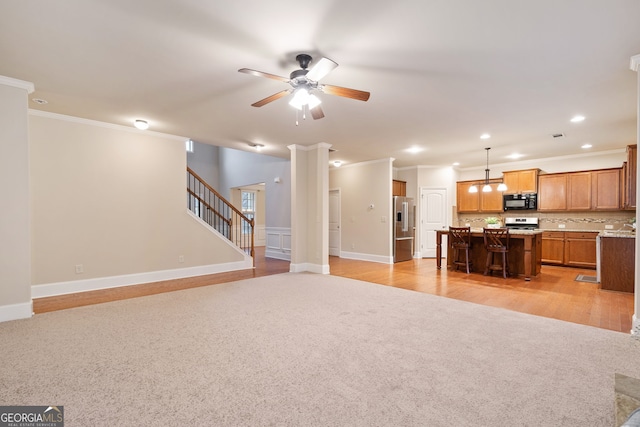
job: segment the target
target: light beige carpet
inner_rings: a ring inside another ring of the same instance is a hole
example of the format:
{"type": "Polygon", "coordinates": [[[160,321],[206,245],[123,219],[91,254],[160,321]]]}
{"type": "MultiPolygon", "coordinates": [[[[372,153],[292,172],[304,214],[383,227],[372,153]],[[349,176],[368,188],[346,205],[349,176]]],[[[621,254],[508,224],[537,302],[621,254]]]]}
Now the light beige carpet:
{"type": "Polygon", "coordinates": [[[419,293],[331,276],[290,273],[38,315],[31,319],[0,323],[0,405],[64,405],[66,426],[588,426],[612,426],[614,419],[614,373],[640,378],[640,343],[628,335],[419,293]]]}

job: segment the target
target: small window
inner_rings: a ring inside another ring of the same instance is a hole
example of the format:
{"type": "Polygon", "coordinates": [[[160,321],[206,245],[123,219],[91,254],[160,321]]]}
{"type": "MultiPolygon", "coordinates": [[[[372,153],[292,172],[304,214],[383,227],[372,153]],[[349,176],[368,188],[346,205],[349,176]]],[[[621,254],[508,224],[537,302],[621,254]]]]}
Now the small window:
{"type": "MultiPolygon", "coordinates": [[[[255,219],[256,205],[256,191],[242,190],[241,197],[241,208],[242,212],[247,218],[251,219],[255,219]]],[[[245,223],[243,226],[243,233],[246,234],[250,233],[251,229],[250,225],[245,223]]]]}
{"type": "Polygon", "coordinates": [[[194,151],[194,144],[193,140],[189,139],[187,140],[186,141],[186,151],[189,153],[193,153],[194,151]]]}

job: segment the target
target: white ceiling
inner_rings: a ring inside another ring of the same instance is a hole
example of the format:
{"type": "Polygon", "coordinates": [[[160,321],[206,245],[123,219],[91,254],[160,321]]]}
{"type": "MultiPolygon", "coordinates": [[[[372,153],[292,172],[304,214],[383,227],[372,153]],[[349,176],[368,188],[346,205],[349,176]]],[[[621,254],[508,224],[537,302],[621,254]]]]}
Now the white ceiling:
{"type": "Polygon", "coordinates": [[[458,160],[461,168],[485,165],[485,147],[491,147],[491,163],[508,163],[508,154],[521,153],[523,160],[584,153],[580,146],[590,142],[592,151],[608,151],[636,143],[637,74],[630,70],[630,57],[640,54],[640,0],[316,0],[312,1],[212,0],[24,0],[0,2],[0,75],[33,82],[36,90],[30,97],[48,100],[46,106],[30,102],[30,108],[125,125],[137,118],[147,119],[154,131],[189,137],[199,142],[248,150],[248,142],[265,144],[264,154],[289,157],[288,145],[327,142],[336,150],[330,158],[352,162],[394,157],[396,167],[415,165],[449,165],[458,160]],[[368,103],[320,93],[326,118],[314,121],[309,117],[296,126],[296,112],[283,98],[260,108],[250,107],[252,103],[289,87],[286,83],[236,72],[245,67],[283,76],[298,68],[294,58],[300,51],[330,58],[341,65],[321,82],[372,92],[368,103]],[[587,117],[577,125],[568,120],[577,113],[587,117]],[[416,155],[404,151],[414,145],[424,150],[416,155]],[[485,131],[493,136],[487,142],[478,138],[485,131]],[[563,139],[552,139],[552,133],[566,133],[563,139]]]}

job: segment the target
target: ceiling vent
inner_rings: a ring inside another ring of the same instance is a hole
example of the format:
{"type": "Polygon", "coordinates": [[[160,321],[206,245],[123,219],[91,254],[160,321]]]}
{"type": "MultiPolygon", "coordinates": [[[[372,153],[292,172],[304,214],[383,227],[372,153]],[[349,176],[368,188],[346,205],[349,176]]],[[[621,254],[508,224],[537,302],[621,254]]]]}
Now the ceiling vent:
{"type": "Polygon", "coordinates": [[[561,138],[565,137],[565,134],[563,133],[556,133],[551,135],[553,136],[551,137],[556,138],[561,138]]]}

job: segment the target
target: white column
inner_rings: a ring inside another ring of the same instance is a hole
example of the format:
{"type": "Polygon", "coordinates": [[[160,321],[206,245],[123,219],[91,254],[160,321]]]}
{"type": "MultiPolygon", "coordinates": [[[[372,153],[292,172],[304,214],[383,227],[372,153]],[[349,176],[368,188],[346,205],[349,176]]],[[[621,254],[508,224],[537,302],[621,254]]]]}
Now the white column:
{"type": "MultiPolygon", "coordinates": [[[[634,299],[634,307],[633,324],[631,333],[636,336],[640,336],[640,270],[640,239],[636,238],[635,263],[635,276],[634,299]]],[[[636,55],[631,58],[631,70],[638,72],[637,77],[638,83],[637,88],[638,92],[637,103],[637,140],[640,145],[640,55],[636,55]]],[[[636,201],[640,200],[639,198],[640,190],[640,174],[637,174],[636,195],[636,201]]]]}
{"type": "Polygon", "coordinates": [[[329,244],[328,231],[329,204],[328,199],[328,192],[329,182],[328,175],[329,149],[331,145],[324,143],[320,143],[309,147],[297,145],[292,145],[288,147],[291,151],[291,256],[290,272],[297,272],[307,271],[316,273],[329,274],[329,267],[328,248],[329,244]]]}
{"type": "Polygon", "coordinates": [[[28,94],[34,91],[34,85],[28,82],[0,76],[0,198],[2,202],[2,210],[0,210],[0,242],[0,321],[4,321],[30,317],[32,313],[31,286],[31,229],[30,225],[31,213],[29,175],[28,122],[28,94]]]}

